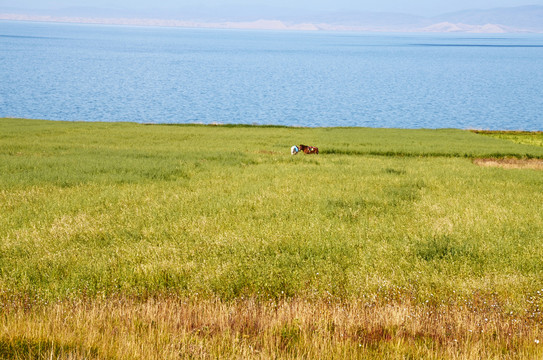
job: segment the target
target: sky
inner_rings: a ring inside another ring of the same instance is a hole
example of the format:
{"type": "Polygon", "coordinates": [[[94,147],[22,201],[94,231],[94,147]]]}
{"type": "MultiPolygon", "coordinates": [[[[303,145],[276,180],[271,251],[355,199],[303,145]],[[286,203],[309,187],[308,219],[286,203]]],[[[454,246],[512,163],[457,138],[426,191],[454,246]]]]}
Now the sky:
{"type": "Polygon", "coordinates": [[[128,9],[137,10],[158,8],[163,9],[180,9],[188,7],[199,9],[223,7],[249,6],[253,8],[260,7],[276,7],[317,12],[345,11],[350,10],[380,12],[397,12],[418,15],[429,16],[468,9],[486,9],[498,7],[508,7],[528,5],[543,5],[543,0],[451,0],[446,2],[433,0],[378,0],[272,0],[150,0],[0,0],[0,7],[10,7],[24,9],[55,9],[67,7],[96,7],[118,9],[128,9]]]}

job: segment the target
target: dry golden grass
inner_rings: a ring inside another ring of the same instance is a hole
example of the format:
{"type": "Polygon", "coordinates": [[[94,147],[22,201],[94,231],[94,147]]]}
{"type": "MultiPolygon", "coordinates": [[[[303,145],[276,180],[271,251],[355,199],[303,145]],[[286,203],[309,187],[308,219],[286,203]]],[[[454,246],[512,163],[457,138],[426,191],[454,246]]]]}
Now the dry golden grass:
{"type": "Polygon", "coordinates": [[[45,358],[76,359],[213,359],[217,358],[256,359],[282,358],[286,359],[337,358],[510,359],[522,358],[531,359],[543,356],[542,345],[543,327],[539,317],[512,315],[488,299],[475,299],[471,301],[446,304],[413,304],[406,302],[385,303],[354,301],[323,301],[313,302],[297,299],[263,302],[247,299],[230,302],[215,300],[168,298],[140,300],[128,298],[65,301],[53,304],[31,305],[26,301],[4,302],[0,333],[0,357],[10,359],[45,358]]]}
{"type": "Polygon", "coordinates": [[[473,162],[478,165],[484,167],[498,167],[508,169],[530,169],[543,170],[543,160],[539,159],[524,159],[506,158],[500,159],[485,158],[481,159],[474,159],[473,162]]]}

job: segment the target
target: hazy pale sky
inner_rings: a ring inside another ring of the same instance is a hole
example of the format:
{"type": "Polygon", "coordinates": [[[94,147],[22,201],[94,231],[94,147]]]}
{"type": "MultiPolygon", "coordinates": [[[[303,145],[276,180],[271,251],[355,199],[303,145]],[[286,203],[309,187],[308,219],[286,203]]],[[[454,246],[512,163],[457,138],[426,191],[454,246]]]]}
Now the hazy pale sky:
{"type": "Polygon", "coordinates": [[[420,15],[434,15],[466,9],[487,9],[491,8],[530,5],[543,5],[543,0],[453,0],[444,2],[433,0],[413,0],[409,1],[401,0],[299,0],[174,0],[48,0],[0,0],[0,7],[9,7],[29,9],[47,9],[79,6],[90,7],[99,7],[117,9],[132,9],[136,10],[147,9],[180,9],[188,7],[201,8],[237,6],[266,7],[278,7],[312,11],[340,11],[345,10],[368,11],[399,12],[420,15]]]}

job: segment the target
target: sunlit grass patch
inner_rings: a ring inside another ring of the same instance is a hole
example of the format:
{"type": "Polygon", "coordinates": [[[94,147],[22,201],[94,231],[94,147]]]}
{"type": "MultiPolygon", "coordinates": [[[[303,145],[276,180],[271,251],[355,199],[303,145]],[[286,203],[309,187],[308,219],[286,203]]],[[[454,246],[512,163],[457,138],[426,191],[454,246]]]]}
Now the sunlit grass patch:
{"type": "Polygon", "coordinates": [[[495,138],[509,140],[513,142],[521,144],[525,144],[539,146],[543,146],[543,132],[537,131],[532,132],[522,131],[474,131],[475,133],[484,135],[495,138]]]}

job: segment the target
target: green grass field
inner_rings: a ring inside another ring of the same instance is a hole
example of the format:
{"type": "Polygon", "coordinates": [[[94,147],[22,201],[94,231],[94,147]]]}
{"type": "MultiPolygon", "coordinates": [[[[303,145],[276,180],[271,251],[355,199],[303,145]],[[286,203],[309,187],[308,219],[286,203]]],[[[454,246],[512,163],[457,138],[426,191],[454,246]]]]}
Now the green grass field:
{"type": "Polygon", "coordinates": [[[543,174],[540,170],[479,167],[472,161],[477,158],[543,159],[542,133],[514,134],[514,141],[500,133],[483,135],[461,130],[408,130],[356,128],[310,128],[59,122],[0,118],[0,298],[5,326],[0,329],[0,357],[86,358],[217,358],[268,358],[347,357],[378,358],[388,353],[400,358],[531,358],[542,355],[543,329],[540,308],[543,302],[543,174]],[[183,335],[159,326],[161,336],[171,339],[151,340],[153,319],[136,314],[161,303],[179,311],[185,301],[207,328],[221,327],[205,317],[218,318],[229,312],[238,320],[250,305],[265,315],[272,303],[295,308],[283,320],[267,315],[269,329],[260,321],[261,330],[245,337],[243,329],[206,333],[184,330],[183,335]],[[50,329],[71,323],[61,315],[72,312],[88,330],[73,338],[50,329]],[[334,309],[344,306],[355,315],[375,306],[355,332],[352,318],[340,320],[334,309]],[[114,328],[131,311],[142,329],[131,323],[125,334],[108,335],[95,329],[114,328]],[[302,143],[319,147],[320,155],[290,155],[290,146],[302,143]],[[488,336],[472,336],[485,320],[495,324],[488,336]],[[329,326],[333,318],[346,334],[360,334],[343,338],[329,326]],[[135,350],[147,340],[156,351],[147,353],[135,350]],[[371,317],[390,312],[399,309],[380,322],[371,317]],[[96,315],[105,310],[113,318],[106,321],[96,315]],[[310,304],[322,308],[323,316],[313,312],[310,304]],[[404,316],[422,315],[416,324],[404,316]]]}

